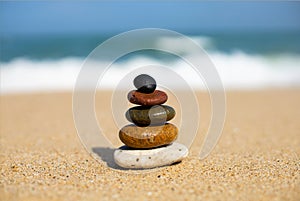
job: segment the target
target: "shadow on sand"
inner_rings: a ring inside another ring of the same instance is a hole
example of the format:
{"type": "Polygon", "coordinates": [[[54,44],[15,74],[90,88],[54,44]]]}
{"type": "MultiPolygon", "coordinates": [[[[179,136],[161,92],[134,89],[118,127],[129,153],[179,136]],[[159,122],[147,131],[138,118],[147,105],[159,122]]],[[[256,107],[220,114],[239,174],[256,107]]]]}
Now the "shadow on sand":
{"type": "Polygon", "coordinates": [[[128,170],[119,166],[114,162],[114,158],[113,156],[116,149],[105,147],[94,147],[93,146],[92,151],[96,154],[106,163],[108,167],[119,170],[128,170]]]}

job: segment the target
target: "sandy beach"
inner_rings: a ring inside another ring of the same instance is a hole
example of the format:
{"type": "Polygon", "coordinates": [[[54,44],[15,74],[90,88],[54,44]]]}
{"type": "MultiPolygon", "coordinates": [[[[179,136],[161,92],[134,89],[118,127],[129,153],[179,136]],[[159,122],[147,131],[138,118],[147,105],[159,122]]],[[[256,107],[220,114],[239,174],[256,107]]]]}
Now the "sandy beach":
{"type": "MultiPolygon", "coordinates": [[[[227,92],[227,112],[225,125],[222,136],[213,152],[205,160],[199,160],[197,151],[201,145],[201,141],[209,123],[209,100],[207,94],[198,92],[200,108],[204,117],[199,128],[199,139],[195,140],[191,148],[189,157],[180,163],[170,166],[161,168],[157,171],[140,174],[131,174],[126,171],[116,171],[97,161],[89,155],[80,142],[76,132],[72,114],[72,93],[50,93],[7,95],[1,95],[0,111],[1,111],[0,131],[1,157],[0,200],[139,200],[266,200],[300,200],[300,90],[296,89],[270,90],[239,92],[227,92]]],[[[104,132],[111,133],[109,137],[111,141],[120,144],[117,135],[118,131],[112,124],[112,118],[110,108],[96,110],[99,121],[107,121],[104,132]]],[[[108,103],[111,92],[97,92],[96,103],[101,104],[108,103]]],[[[176,103],[170,100],[170,104],[176,107],[176,103]]],[[[179,122],[175,118],[174,125],[179,122]]]]}

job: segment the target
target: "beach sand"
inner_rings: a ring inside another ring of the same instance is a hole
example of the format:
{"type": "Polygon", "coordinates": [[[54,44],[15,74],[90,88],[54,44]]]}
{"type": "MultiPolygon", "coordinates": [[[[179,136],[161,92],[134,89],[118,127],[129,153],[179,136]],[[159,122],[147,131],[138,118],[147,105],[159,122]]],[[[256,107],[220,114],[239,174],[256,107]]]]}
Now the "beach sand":
{"type": "MultiPolygon", "coordinates": [[[[72,113],[72,93],[51,93],[8,95],[1,95],[1,132],[0,136],[1,152],[0,200],[140,200],[291,200],[300,200],[300,89],[286,90],[270,90],[239,92],[227,92],[227,115],[223,133],[217,145],[211,154],[204,160],[198,160],[198,151],[205,133],[209,124],[209,100],[207,94],[198,93],[201,114],[202,116],[197,140],[193,143],[189,157],[180,163],[143,174],[133,174],[128,171],[116,171],[97,161],[89,155],[80,142],[74,125],[72,113]]],[[[104,133],[110,133],[109,139],[119,145],[118,130],[113,124],[110,107],[97,109],[98,120],[105,123],[104,133]]],[[[112,92],[97,92],[96,99],[96,108],[101,108],[101,104],[108,104],[112,92]]],[[[170,105],[177,107],[175,102],[170,100],[170,105]]],[[[178,120],[174,119],[174,124],[178,124],[178,120]]]]}

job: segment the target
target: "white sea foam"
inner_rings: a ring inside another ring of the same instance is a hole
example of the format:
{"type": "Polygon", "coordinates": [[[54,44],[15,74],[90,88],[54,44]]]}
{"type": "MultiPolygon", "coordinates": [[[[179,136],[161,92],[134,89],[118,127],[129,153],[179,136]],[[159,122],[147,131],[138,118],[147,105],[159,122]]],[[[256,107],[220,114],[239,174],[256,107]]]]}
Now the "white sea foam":
{"type": "MultiPolygon", "coordinates": [[[[247,89],[277,87],[300,87],[300,59],[299,55],[283,55],[272,58],[265,57],[257,55],[249,55],[241,52],[237,52],[232,54],[226,54],[218,52],[211,52],[209,55],[216,67],[226,90],[235,89],[247,89]]],[[[56,60],[33,61],[28,59],[23,59],[19,58],[6,63],[0,63],[1,75],[1,93],[33,92],[34,91],[46,91],[73,90],[76,80],[78,74],[84,61],[83,59],[75,58],[67,58],[56,60]]],[[[152,64],[170,66],[177,73],[182,76],[191,87],[198,89],[203,89],[204,85],[199,76],[186,63],[181,60],[174,61],[162,64],[159,60],[139,56],[123,62],[113,64],[111,68],[107,71],[100,83],[101,89],[113,89],[125,75],[135,68],[146,66],[152,64]]],[[[103,67],[102,61],[96,61],[99,68],[103,67]]],[[[173,81],[174,85],[176,85],[176,81],[173,81]]]]}

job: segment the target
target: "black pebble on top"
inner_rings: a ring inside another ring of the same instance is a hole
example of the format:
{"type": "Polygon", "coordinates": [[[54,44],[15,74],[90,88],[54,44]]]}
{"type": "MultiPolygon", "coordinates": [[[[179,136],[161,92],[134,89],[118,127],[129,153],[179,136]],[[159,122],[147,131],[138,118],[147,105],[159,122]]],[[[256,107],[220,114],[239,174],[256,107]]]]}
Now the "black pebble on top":
{"type": "Polygon", "coordinates": [[[141,74],[136,77],[133,82],[135,87],[136,87],[139,92],[146,93],[151,93],[155,91],[156,87],[156,81],[150,76],[146,74],[141,74]]]}

